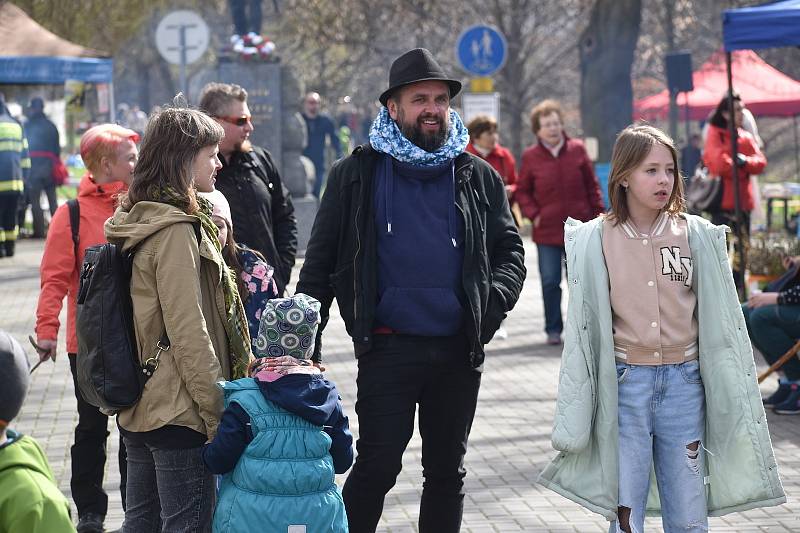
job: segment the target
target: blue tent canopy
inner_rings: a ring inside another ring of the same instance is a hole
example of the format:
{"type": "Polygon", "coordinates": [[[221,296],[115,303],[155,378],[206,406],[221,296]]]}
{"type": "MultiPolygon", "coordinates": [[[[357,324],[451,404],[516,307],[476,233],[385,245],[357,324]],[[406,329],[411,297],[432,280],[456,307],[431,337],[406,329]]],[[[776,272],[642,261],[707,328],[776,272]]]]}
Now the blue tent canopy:
{"type": "Polygon", "coordinates": [[[111,83],[113,79],[113,59],[108,59],[77,57],[11,56],[13,57],[0,57],[0,84],[60,84],[68,80],[77,80],[96,83],[111,83]]]}
{"type": "Polygon", "coordinates": [[[727,52],[745,49],[758,49],[791,46],[800,46],[800,0],[783,0],[753,7],[725,10],[723,14],[723,33],[724,47],[727,52]]]}

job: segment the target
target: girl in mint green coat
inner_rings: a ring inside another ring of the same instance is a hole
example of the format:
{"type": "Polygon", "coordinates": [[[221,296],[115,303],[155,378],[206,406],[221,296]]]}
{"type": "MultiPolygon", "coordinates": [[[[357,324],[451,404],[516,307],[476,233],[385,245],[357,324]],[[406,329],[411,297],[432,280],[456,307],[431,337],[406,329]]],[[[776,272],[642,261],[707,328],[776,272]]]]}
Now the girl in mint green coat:
{"type": "Polygon", "coordinates": [[[569,219],[564,230],[570,291],[567,324],[552,442],[559,453],[541,474],[538,482],[612,521],[610,531],[642,532],[645,514],[661,514],[665,531],[707,531],[707,517],[784,503],[786,499],[779,479],[757,383],[753,357],[727,258],[725,228],[683,213],[683,186],[677,170],[677,154],[671,139],[658,129],[642,125],[625,128],[615,145],[609,182],[610,214],[583,224],[569,219]]]}

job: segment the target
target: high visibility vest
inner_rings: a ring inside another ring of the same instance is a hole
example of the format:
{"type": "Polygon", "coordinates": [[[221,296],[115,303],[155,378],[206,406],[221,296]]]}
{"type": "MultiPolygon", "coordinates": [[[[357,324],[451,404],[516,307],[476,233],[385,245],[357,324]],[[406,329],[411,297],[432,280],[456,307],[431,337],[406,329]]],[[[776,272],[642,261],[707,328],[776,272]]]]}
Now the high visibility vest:
{"type": "Polygon", "coordinates": [[[31,163],[28,153],[28,144],[23,132],[22,126],[14,119],[8,116],[0,116],[0,193],[23,191],[23,178],[30,172],[31,163]]]}

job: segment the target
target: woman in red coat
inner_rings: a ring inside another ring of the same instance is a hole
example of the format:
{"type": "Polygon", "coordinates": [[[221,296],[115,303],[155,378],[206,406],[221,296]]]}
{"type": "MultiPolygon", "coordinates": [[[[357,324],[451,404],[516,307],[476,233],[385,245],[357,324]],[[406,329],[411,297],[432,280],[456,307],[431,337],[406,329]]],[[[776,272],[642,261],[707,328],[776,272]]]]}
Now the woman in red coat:
{"type": "Polygon", "coordinates": [[[563,327],[561,312],[561,293],[562,265],[565,255],[563,225],[568,216],[583,221],[591,220],[605,210],[598,181],[595,175],[592,163],[581,141],[569,138],[564,132],[561,108],[557,101],[545,100],[533,108],[531,115],[532,128],[539,142],[526,149],[522,157],[522,165],[515,196],[522,213],[533,222],[533,240],[537,244],[538,258],[545,312],[545,329],[548,344],[560,344],[563,327]]]}
{"type": "MultiPolygon", "coordinates": [[[[767,161],[753,136],[742,128],[743,120],[743,106],[740,96],[734,92],[734,119],[738,134],[736,162],[732,159],[727,96],[721,100],[709,120],[709,127],[703,153],[703,161],[710,173],[722,177],[723,195],[719,211],[712,213],[712,223],[717,224],[725,224],[730,227],[734,235],[738,235],[732,170],[735,162],[738,168],[740,206],[742,213],[742,239],[744,244],[745,260],[749,246],[750,214],[755,206],[753,188],[750,177],[762,173],[766,167],[767,161]]],[[[740,269],[738,262],[738,254],[736,252],[733,263],[734,279],[738,286],[741,282],[740,269]]]]}
{"type": "Polygon", "coordinates": [[[481,115],[471,120],[467,126],[470,139],[466,151],[486,160],[500,175],[504,182],[510,199],[512,198],[517,182],[516,162],[512,153],[498,143],[499,135],[497,129],[497,122],[489,116],[481,115]]]}

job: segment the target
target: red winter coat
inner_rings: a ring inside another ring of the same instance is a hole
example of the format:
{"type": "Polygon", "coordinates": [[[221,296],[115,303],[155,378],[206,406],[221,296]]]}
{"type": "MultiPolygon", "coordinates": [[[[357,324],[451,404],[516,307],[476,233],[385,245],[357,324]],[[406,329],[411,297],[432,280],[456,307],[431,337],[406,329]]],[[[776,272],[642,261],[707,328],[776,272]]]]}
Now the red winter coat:
{"type": "Polygon", "coordinates": [[[63,204],[56,210],[49,227],[40,269],[41,290],[37,307],[37,317],[35,331],[38,338],[56,340],[60,324],[59,319],[64,297],[68,298],[67,323],[67,353],[77,353],[77,343],[75,327],[76,309],[76,297],[78,289],[78,273],[87,247],[107,242],[104,233],[104,222],[113,215],[117,195],[126,189],[124,182],[115,182],[102,185],[95,184],[87,173],[79,183],[78,198],[80,210],[78,258],[76,260],[72,235],[68,204],[63,204]]]}
{"type": "Polygon", "coordinates": [[[583,221],[590,220],[605,211],[599,184],[590,159],[582,142],[565,136],[565,141],[556,158],[540,141],[525,150],[522,157],[522,164],[515,197],[523,214],[532,221],[540,217],[538,225],[533,228],[532,234],[534,242],[545,245],[564,246],[564,222],[569,217],[583,221]]]}
{"type": "Polygon", "coordinates": [[[516,188],[517,181],[516,162],[512,153],[507,149],[498,144],[496,144],[493,150],[484,157],[474,146],[471,141],[466,147],[466,151],[484,159],[498,172],[506,185],[510,188],[512,196],[516,188]]]}
{"type": "MultiPolygon", "coordinates": [[[[722,211],[735,211],[734,189],[732,173],[731,140],[729,130],[709,125],[708,133],[703,152],[703,161],[711,174],[722,176],[723,192],[721,207],[722,211]]],[[[746,164],[738,169],[740,204],[742,211],[751,211],[754,207],[754,198],[750,176],[762,173],[766,166],[767,162],[766,158],[759,148],[756,141],[748,131],[738,128],[737,152],[746,156],[746,164]]]]}

